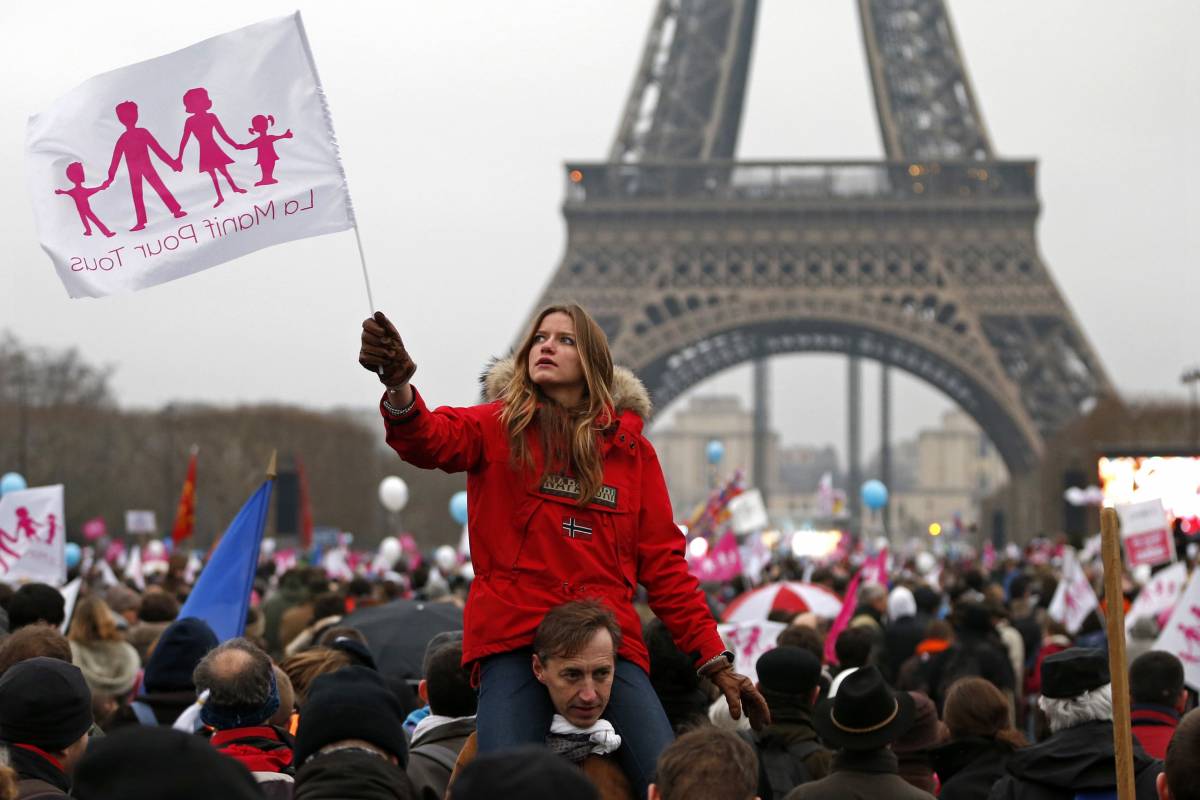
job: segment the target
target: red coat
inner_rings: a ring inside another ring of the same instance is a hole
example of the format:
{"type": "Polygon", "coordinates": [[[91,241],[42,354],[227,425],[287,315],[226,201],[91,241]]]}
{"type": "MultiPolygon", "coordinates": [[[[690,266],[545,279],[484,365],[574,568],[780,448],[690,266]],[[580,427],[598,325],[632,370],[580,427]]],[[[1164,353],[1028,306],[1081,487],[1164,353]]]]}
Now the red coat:
{"type": "MultiPolygon", "coordinates": [[[[522,474],[511,466],[507,434],[500,423],[501,402],[462,408],[443,407],[430,411],[416,389],[413,409],[398,419],[383,409],[388,443],[406,462],[422,468],[468,473],[468,525],[475,578],[464,613],[464,665],[490,655],[531,646],[536,627],[549,608],[576,599],[599,599],[614,611],[623,633],[619,654],[648,671],[649,661],[633,599],[638,583],[646,587],[651,608],[669,629],[679,647],[699,665],[725,650],[697,580],[689,574],[684,555],[685,540],[676,526],[658,457],[642,431],[650,403],[643,387],[627,370],[617,369],[613,394],[619,422],[599,436],[604,462],[604,488],[596,500],[582,508],[577,505],[578,488],[570,477],[541,479],[543,467],[537,432],[527,431],[535,461],[533,470],[522,474]]],[[[512,364],[504,360],[487,376],[493,398],[512,364]]]]}

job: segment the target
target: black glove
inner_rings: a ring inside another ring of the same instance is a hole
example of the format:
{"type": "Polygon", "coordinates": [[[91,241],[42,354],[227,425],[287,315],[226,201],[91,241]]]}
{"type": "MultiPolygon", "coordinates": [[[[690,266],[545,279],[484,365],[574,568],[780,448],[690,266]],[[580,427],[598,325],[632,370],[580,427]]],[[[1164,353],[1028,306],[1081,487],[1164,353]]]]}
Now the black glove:
{"type": "Polygon", "coordinates": [[[395,327],[382,312],[375,311],[373,318],[363,320],[359,361],[363,367],[377,374],[384,385],[391,388],[406,384],[416,371],[416,366],[409,355],[395,327]]]}

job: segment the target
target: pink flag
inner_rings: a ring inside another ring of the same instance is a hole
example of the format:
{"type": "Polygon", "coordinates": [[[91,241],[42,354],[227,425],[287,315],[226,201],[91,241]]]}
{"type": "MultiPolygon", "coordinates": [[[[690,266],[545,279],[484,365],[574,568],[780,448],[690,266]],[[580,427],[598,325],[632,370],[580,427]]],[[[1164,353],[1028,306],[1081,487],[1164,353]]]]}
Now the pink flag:
{"type": "Polygon", "coordinates": [[[689,571],[703,582],[731,580],[742,574],[742,563],[735,536],[728,532],[705,555],[697,558],[689,558],[689,571]]]}
{"type": "Polygon", "coordinates": [[[825,648],[824,657],[827,664],[838,664],[836,655],[835,646],[838,635],[847,627],[857,606],[857,598],[859,586],[864,574],[870,564],[864,563],[863,567],[853,576],[845,594],[841,610],[832,625],[825,639],[825,648]]]}
{"type": "Polygon", "coordinates": [[[179,51],[90,78],[28,121],[26,143],[28,177],[39,238],[71,297],[94,297],[131,292],[188,275],[279,243],[349,229],[355,223],[328,109],[299,13],[218,35],[179,51]]]}
{"type": "Polygon", "coordinates": [[[82,528],[83,535],[87,541],[92,542],[104,537],[107,533],[106,522],[102,517],[95,517],[84,522],[82,528]]]}

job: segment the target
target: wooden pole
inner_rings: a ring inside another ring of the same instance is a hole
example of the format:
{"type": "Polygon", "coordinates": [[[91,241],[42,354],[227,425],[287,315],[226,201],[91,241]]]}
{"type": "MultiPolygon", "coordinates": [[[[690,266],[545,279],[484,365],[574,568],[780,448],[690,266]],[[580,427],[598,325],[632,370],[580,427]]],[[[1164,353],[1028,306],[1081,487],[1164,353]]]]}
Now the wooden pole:
{"type": "Polygon", "coordinates": [[[1118,800],[1135,800],[1135,787],[1133,764],[1129,679],[1126,661],[1126,638],[1124,622],[1122,549],[1119,531],[1119,520],[1114,508],[1104,508],[1101,512],[1102,554],[1103,558],[1109,663],[1112,685],[1113,731],[1118,800]]]}

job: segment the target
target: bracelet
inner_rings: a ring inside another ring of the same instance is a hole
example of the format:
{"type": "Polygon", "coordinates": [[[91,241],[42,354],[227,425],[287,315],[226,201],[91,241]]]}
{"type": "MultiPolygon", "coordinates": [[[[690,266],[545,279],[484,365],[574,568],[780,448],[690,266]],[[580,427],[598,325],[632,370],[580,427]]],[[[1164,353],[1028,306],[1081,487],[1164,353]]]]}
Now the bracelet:
{"type": "Polygon", "coordinates": [[[414,408],[416,400],[416,394],[414,389],[412,400],[403,408],[397,408],[389,403],[386,394],[382,402],[383,407],[388,413],[394,417],[398,417],[406,415],[414,408]]]}
{"type": "Polygon", "coordinates": [[[735,657],[733,653],[729,651],[723,651],[705,662],[697,671],[698,675],[704,676],[705,671],[714,665],[723,662],[723,666],[729,666],[734,663],[735,657]]]}

